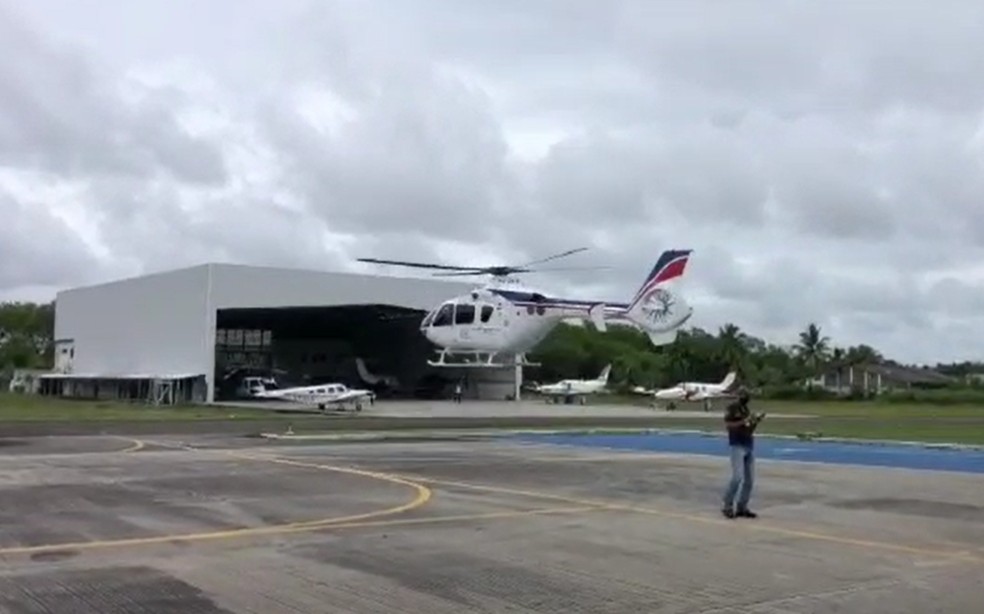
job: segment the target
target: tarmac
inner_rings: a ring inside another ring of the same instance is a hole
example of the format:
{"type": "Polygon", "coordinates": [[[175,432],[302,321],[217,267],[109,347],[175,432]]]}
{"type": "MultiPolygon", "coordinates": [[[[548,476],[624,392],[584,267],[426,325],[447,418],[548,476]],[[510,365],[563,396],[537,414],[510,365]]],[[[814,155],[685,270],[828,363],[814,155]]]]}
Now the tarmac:
{"type": "Polygon", "coordinates": [[[116,436],[19,438],[0,445],[0,612],[324,613],[599,612],[775,613],[806,612],[978,612],[984,572],[984,480],[982,474],[760,460],[754,503],[758,519],[727,520],[718,513],[719,495],[728,471],[726,459],[691,454],[607,450],[500,439],[335,444],[261,440],[226,434],[129,438],[116,436]]]}
{"type": "MultiPolygon", "coordinates": [[[[673,411],[641,405],[595,402],[587,405],[552,403],[533,397],[519,402],[469,399],[459,403],[442,400],[431,401],[378,399],[373,406],[366,405],[362,413],[375,416],[398,418],[444,418],[459,417],[492,418],[515,417],[562,417],[569,416],[639,418],[651,418],[655,416],[686,418],[720,418],[722,408],[716,406],[710,411],[699,410],[700,404],[691,404],[694,409],[678,409],[673,411]]],[[[239,407],[252,409],[265,408],[274,411],[301,411],[318,412],[317,407],[303,408],[294,403],[275,401],[243,401],[219,401],[215,405],[231,408],[239,407]]]]}
{"type": "MultiPolygon", "coordinates": [[[[650,420],[664,418],[691,418],[720,420],[724,407],[723,402],[719,401],[708,410],[704,410],[701,403],[688,403],[674,410],[668,410],[660,406],[637,405],[622,403],[606,403],[601,399],[585,405],[548,402],[533,396],[519,401],[489,400],[466,400],[456,403],[445,400],[410,400],[380,399],[373,405],[364,407],[361,415],[383,418],[440,420],[470,418],[474,419],[543,418],[551,419],[564,418],[627,419],[650,420]]],[[[293,403],[274,401],[256,401],[245,400],[218,402],[214,404],[234,412],[234,408],[267,409],[273,412],[321,413],[316,407],[306,408],[293,403]]],[[[812,418],[815,416],[804,414],[783,414],[784,418],[812,418]]],[[[354,414],[350,409],[347,414],[354,414]]]]}
{"type": "MultiPolygon", "coordinates": [[[[142,436],[153,434],[220,434],[248,430],[253,433],[278,432],[289,422],[295,431],[337,431],[403,429],[531,428],[574,427],[647,428],[666,424],[666,419],[704,419],[721,421],[721,410],[710,411],[682,409],[673,411],[621,404],[604,404],[578,405],[548,404],[541,400],[501,401],[467,400],[461,404],[443,400],[399,400],[381,399],[360,411],[330,411],[326,413],[294,404],[268,401],[223,402],[214,404],[215,418],[190,420],[142,420],[137,418],[121,420],[33,421],[22,420],[0,423],[0,438],[18,438],[58,434],[77,436],[108,434],[142,436]],[[237,418],[237,409],[269,409],[269,417],[237,418]]],[[[784,418],[808,418],[812,416],[784,414],[784,418]]]]}

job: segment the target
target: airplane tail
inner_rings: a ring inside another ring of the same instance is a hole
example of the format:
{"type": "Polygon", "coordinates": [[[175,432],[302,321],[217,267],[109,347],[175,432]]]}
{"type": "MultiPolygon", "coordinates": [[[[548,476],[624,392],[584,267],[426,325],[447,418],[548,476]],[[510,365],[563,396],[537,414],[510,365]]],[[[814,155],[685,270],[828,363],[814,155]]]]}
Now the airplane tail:
{"type": "Polygon", "coordinates": [[[735,371],[730,371],[724,378],[721,382],[720,385],[723,390],[727,390],[731,388],[734,383],[735,383],[737,375],[735,371]]]}
{"type": "Polygon", "coordinates": [[[668,282],[683,276],[687,264],[692,250],[678,250],[674,249],[663,252],[621,315],[645,331],[653,344],[657,346],[669,344],[675,341],[679,329],[692,315],[693,309],[684,298],[662,286],[668,282]]]}
{"type": "Polygon", "coordinates": [[[368,370],[364,360],[360,357],[356,357],[355,361],[356,361],[357,372],[362,380],[371,385],[378,383],[378,378],[371,374],[368,370]]]}
{"type": "Polygon", "coordinates": [[[599,382],[607,383],[610,375],[611,369],[611,364],[607,364],[603,369],[597,379],[599,382]]]}

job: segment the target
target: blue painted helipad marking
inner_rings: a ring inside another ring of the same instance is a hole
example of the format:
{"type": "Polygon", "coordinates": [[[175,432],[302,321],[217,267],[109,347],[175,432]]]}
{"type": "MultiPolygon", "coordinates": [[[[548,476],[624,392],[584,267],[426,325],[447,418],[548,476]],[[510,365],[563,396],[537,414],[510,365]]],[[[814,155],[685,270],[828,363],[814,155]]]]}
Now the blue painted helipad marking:
{"type": "MultiPolygon", "coordinates": [[[[831,442],[796,442],[793,446],[789,440],[761,437],[755,441],[756,458],[790,461],[934,470],[984,474],[984,450],[944,449],[886,443],[871,444],[831,442]]],[[[550,434],[521,434],[513,438],[520,441],[598,448],[721,456],[727,456],[729,452],[726,438],[719,436],[661,433],[617,434],[550,434]]]]}

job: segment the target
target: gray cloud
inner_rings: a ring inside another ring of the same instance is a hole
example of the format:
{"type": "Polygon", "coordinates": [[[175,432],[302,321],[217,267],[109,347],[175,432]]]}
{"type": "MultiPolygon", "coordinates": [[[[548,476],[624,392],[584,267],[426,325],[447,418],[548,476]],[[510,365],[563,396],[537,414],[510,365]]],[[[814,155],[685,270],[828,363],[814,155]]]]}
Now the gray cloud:
{"type": "Polygon", "coordinates": [[[9,168],[40,170],[85,179],[95,174],[116,174],[147,177],[161,171],[170,172],[176,180],[191,182],[222,182],[225,177],[222,159],[215,145],[193,138],[179,127],[174,110],[182,101],[166,91],[148,91],[141,102],[127,104],[118,92],[122,84],[120,79],[106,74],[69,45],[53,43],[23,24],[18,16],[0,4],[0,164],[9,168]]]}
{"type": "Polygon", "coordinates": [[[18,199],[0,187],[0,212],[3,220],[0,224],[0,290],[35,287],[47,287],[91,281],[90,271],[99,265],[89,248],[62,219],[52,214],[41,201],[18,199]]]}
{"type": "Polygon", "coordinates": [[[970,331],[983,327],[984,270],[968,273],[984,256],[984,82],[984,46],[978,33],[984,10],[970,3],[895,3],[891,12],[865,5],[788,2],[504,2],[333,3],[297,1],[281,4],[216,0],[201,10],[225,18],[186,20],[191,4],[100,2],[88,7],[63,0],[38,0],[11,8],[0,19],[0,167],[23,186],[30,171],[44,170],[38,192],[60,185],[58,207],[83,208],[107,257],[91,256],[69,227],[50,222],[43,197],[0,201],[19,227],[42,228],[61,239],[43,248],[7,237],[4,255],[48,267],[0,275],[0,294],[15,286],[80,283],[82,271],[51,263],[88,261],[97,278],[216,260],[324,268],[353,268],[356,256],[496,263],[521,262],[586,244],[594,249],[563,264],[611,265],[609,272],[561,272],[531,276],[530,282],[549,290],[622,300],[634,291],[661,250],[675,246],[696,249],[684,287],[698,311],[694,323],[713,329],[730,320],[751,333],[788,343],[812,320],[839,343],[868,343],[904,360],[929,361],[981,357],[970,331]],[[150,74],[155,85],[135,85],[150,74]]]}

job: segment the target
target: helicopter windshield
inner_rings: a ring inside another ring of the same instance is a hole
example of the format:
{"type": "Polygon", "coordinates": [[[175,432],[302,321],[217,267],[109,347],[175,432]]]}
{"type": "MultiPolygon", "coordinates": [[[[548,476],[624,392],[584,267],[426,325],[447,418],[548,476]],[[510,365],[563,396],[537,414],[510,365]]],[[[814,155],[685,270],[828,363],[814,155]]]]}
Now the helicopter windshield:
{"type": "Polygon", "coordinates": [[[425,317],[422,321],[420,325],[421,328],[425,328],[429,327],[435,315],[437,310],[431,310],[425,317]]]}
{"type": "Polygon", "coordinates": [[[450,326],[453,322],[453,317],[454,307],[453,303],[445,303],[436,314],[432,324],[434,326],[450,326]]]}

